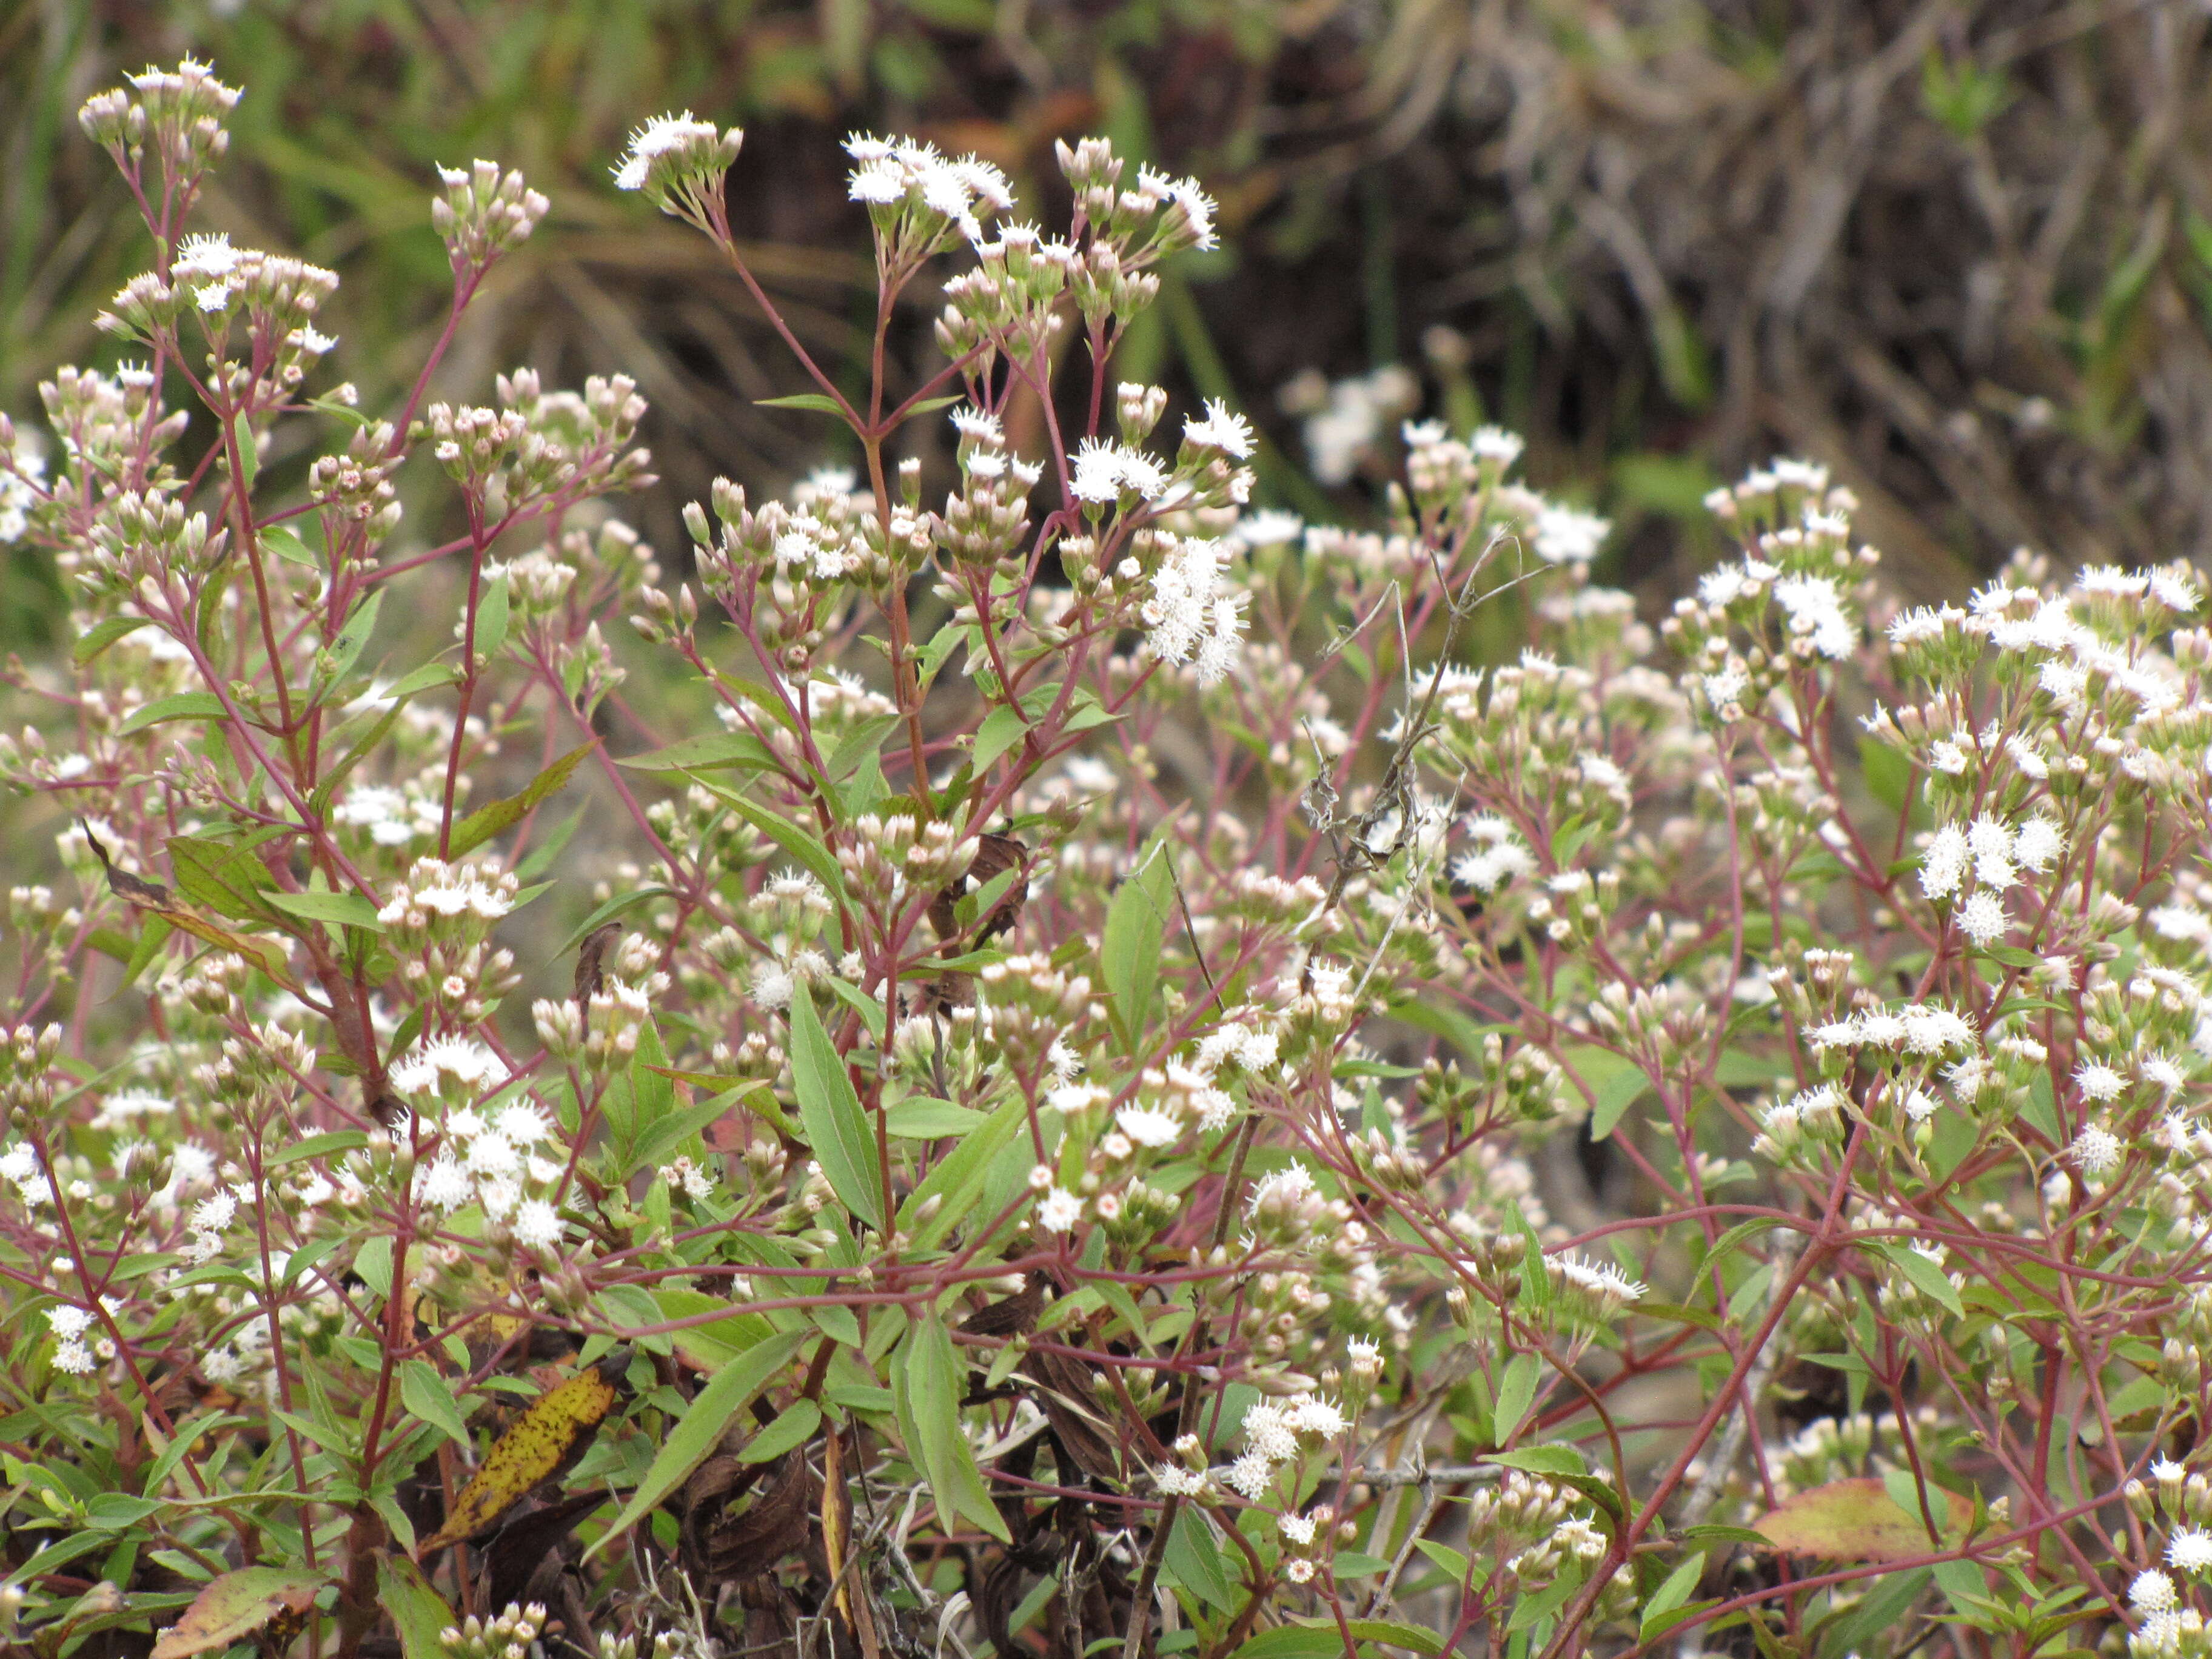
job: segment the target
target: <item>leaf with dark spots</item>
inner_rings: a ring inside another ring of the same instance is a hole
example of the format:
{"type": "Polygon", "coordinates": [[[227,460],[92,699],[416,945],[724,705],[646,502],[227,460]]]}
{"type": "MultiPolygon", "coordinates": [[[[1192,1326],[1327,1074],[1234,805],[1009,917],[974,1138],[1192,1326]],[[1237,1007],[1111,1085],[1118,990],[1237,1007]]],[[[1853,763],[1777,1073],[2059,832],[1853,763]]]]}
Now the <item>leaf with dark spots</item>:
{"type": "MultiPolygon", "coordinates": [[[[1879,1478],[1853,1478],[1834,1481],[1793,1495],[1754,1523],[1756,1530],[1780,1551],[1846,1561],[1895,1562],[1917,1559],[1945,1547],[1929,1540],[1924,1518],[1901,1507],[1879,1478]]],[[[1962,1533],[1973,1511],[1970,1499],[1932,1486],[1928,1494],[1939,1526],[1948,1537],[1962,1533]]]]}
{"type": "Polygon", "coordinates": [[[611,1379],[627,1364],[627,1354],[566,1379],[535,1401],[493,1445],[477,1472],[463,1489],[438,1534],[422,1547],[424,1554],[480,1534],[538,1486],[557,1476],[580,1457],[619,1396],[611,1379]]]}

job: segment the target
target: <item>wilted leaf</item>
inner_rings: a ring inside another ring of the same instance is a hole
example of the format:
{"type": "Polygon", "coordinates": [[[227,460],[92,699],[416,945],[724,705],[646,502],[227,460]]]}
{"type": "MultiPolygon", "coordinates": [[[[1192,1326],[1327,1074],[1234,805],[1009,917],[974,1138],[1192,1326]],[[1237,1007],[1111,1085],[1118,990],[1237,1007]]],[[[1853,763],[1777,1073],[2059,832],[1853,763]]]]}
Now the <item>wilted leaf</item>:
{"type": "MultiPolygon", "coordinates": [[[[1939,1547],[1931,1543],[1922,1518],[1898,1506],[1878,1478],[1853,1478],[1832,1482],[1792,1496],[1755,1523],[1755,1529],[1780,1551],[1847,1561],[1894,1562],[1923,1557],[1939,1547]]],[[[1971,1519],[1973,1506],[1966,1498],[1929,1487],[1929,1501],[1947,1536],[1958,1534],[1971,1519]]]]}
{"type": "Polygon", "coordinates": [[[322,1574],[294,1568],[252,1567],[221,1574],[203,1588],[174,1626],[163,1633],[152,1650],[152,1659],[178,1659],[226,1647],[252,1634],[281,1617],[303,1619],[327,1580],[322,1574]]]}
{"type": "Polygon", "coordinates": [[[600,1423],[615,1406],[617,1395],[604,1365],[567,1378],[532,1403],[490,1449],[478,1471],[463,1489],[438,1534],[422,1547],[423,1553],[451,1545],[482,1531],[540,1483],[556,1475],[583,1453],[600,1423]]]}

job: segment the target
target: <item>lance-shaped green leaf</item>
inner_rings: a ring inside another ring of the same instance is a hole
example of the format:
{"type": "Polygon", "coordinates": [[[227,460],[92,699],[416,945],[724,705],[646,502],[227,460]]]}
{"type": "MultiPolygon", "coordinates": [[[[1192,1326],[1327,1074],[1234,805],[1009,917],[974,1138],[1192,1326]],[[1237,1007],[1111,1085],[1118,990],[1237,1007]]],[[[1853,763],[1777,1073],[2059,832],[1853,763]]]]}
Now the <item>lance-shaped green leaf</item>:
{"type": "Polygon", "coordinates": [[[449,1605],[428,1583],[414,1563],[404,1557],[386,1556],[378,1563],[378,1602],[392,1619],[400,1643],[403,1659],[446,1659],[441,1632],[456,1624],[449,1605]]]}
{"type": "Polygon", "coordinates": [[[454,825],[449,843],[449,857],[459,858],[520,821],[540,803],[563,787],[582,760],[596,746],[597,739],[568,751],[544,769],[520,793],[492,802],[465,817],[454,825]]]}
{"type": "Polygon", "coordinates": [[[965,1376],[944,1322],[933,1314],[916,1320],[892,1364],[894,1409],[912,1455],[921,1464],[934,1496],[941,1523],[948,1525],[962,1516],[1001,1541],[1009,1541],[1009,1533],[986,1487],[959,1420],[960,1402],[965,1393],[965,1376]]]}
{"type": "Polygon", "coordinates": [[[695,1397],[665,1438],[641,1481],[614,1522],[586,1553],[586,1559],[629,1528],[681,1486],[715,1448],[727,1425],[789,1361],[809,1333],[802,1330],[776,1334],[761,1340],[715,1373],[695,1397]]]}
{"type": "Polygon", "coordinates": [[[816,1012],[809,994],[802,988],[793,999],[790,1015],[790,1049],[795,1091],[802,1123],[823,1175],[844,1206],[880,1232],[886,1225],[882,1200],[882,1175],[871,1123],[858,1098],[844,1061],[816,1012]]]}

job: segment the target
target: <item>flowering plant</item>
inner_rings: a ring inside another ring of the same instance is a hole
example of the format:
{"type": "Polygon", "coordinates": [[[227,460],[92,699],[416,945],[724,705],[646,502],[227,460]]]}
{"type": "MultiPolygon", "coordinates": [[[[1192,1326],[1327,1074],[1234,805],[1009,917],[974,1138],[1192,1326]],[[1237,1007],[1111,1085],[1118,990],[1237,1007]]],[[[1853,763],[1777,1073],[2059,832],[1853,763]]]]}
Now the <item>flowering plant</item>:
{"type": "MultiPolygon", "coordinates": [[[[1064,236],[1022,222],[998,170],[902,140],[849,143],[880,275],[872,377],[856,396],[790,343],[860,463],[757,503],[732,485],[687,509],[691,578],[675,591],[605,498],[650,483],[629,381],[552,392],[519,370],[481,407],[410,398],[389,420],[311,386],[330,272],[183,229],[238,94],[189,61],[85,106],[146,216],[155,258],[101,319],[145,358],[44,387],[55,459],[0,422],[0,535],[52,549],[72,594],[74,648],[16,677],[38,719],[0,752],[10,783],[54,811],[62,876],[7,895],[15,981],[0,1057],[2,1626],[30,1652],[592,1653],[1181,1653],[1243,1659],[1483,1648],[1512,1659],[1698,1644],[1769,1654],[2204,1651],[2212,1478],[2200,1464],[2205,1295],[2206,827],[2212,644],[2187,570],[2087,570],[2065,592],[2025,556],[1971,604],[1894,615],[1823,471],[1782,462],[1711,501],[1743,546],[1655,629],[1589,574],[1608,526],[1514,481],[1515,439],[1414,422],[1376,530],[1333,529],[1251,508],[1253,429],[1217,403],[1169,428],[1164,392],[1111,380],[1112,352],[1174,256],[1214,236],[1207,198],[1087,141],[1058,152],[1073,209],[1064,236]],[[403,544],[398,470],[422,450],[452,483],[459,537],[403,544]],[[894,309],[945,264],[936,371],[894,385],[894,309]],[[264,467],[319,432],[337,439],[283,501],[264,467]],[[657,669],[629,682],[601,622],[621,614],[657,669]],[[457,613],[451,643],[427,654],[406,617],[457,613]]],[[[714,241],[779,329],[724,214],[740,137],[682,114],[647,124],[615,176],[714,241]]],[[[549,207],[519,176],[484,161],[441,175],[455,316],[549,207]]]]}

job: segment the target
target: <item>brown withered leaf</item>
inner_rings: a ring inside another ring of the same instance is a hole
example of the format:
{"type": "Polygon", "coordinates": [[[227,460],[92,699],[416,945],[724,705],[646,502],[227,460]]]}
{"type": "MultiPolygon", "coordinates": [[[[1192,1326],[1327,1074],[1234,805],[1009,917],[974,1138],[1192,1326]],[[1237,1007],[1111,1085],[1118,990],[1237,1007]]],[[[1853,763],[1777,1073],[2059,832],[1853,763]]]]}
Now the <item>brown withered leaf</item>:
{"type": "Polygon", "coordinates": [[[171,902],[168,888],[149,881],[116,866],[106,848],[82,818],[76,820],[92,852],[102,868],[112,891],[137,907],[166,909],[171,902]]]}
{"type": "MultiPolygon", "coordinates": [[[[803,1449],[786,1455],[775,1482],[736,1517],[702,1519],[696,1510],[687,1519],[687,1531],[698,1539],[699,1564],[713,1581],[741,1583],[771,1572],[786,1558],[805,1549],[816,1507],[817,1486],[803,1449]]],[[[709,1482],[735,1493],[744,1487],[729,1474],[716,1474],[709,1482]]],[[[736,1459],[717,1459],[702,1467],[702,1475],[725,1461],[734,1465],[736,1459]]],[[[718,1509],[727,1498],[717,1495],[709,1501],[718,1509]]]]}
{"type": "Polygon", "coordinates": [[[1043,1305],[1044,1281],[1042,1274],[1027,1274],[1021,1291],[975,1311],[959,1323],[957,1329],[965,1334],[1000,1337],[1030,1334],[1035,1329],[1043,1305]]]}
{"type": "Polygon", "coordinates": [[[610,1500],[603,1491],[573,1494],[520,1515],[508,1516],[479,1547],[485,1593],[478,1598],[480,1605],[503,1608],[509,1601],[526,1601],[526,1590],[543,1563],[558,1553],[559,1547],[584,1516],[610,1500]]]}
{"type": "MultiPolygon", "coordinates": [[[[987,831],[978,836],[975,854],[967,872],[939,890],[928,908],[928,917],[940,940],[951,941],[957,935],[957,903],[968,892],[983,887],[1010,869],[1026,872],[1029,849],[1018,839],[987,831]]],[[[1010,930],[1018,921],[1029,893],[1025,877],[1018,877],[977,924],[971,944],[978,946],[1010,930]]]]}
{"type": "Polygon", "coordinates": [[[562,1381],[534,1401],[493,1445],[478,1470],[457,1497],[442,1528],[419,1552],[424,1555],[480,1534],[533,1489],[562,1474],[581,1456],[619,1397],[612,1379],[628,1365],[625,1352],[562,1381]]]}
{"type": "Polygon", "coordinates": [[[606,952],[623,931],[623,923],[611,920],[589,933],[579,946],[573,983],[574,996],[580,1009],[587,1011],[591,997],[601,989],[604,984],[604,962],[606,952]]]}
{"type": "Polygon", "coordinates": [[[1035,1398],[1057,1441],[1085,1473],[1103,1480],[1118,1483],[1123,1477],[1117,1443],[1109,1433],[1112,1426],[1093,1407],[1089,1370],[1078,1362],[1053,1350],[1032,1351],[1019,1364],[1019,1374],[1035,1385],[1035,1398]]]}

